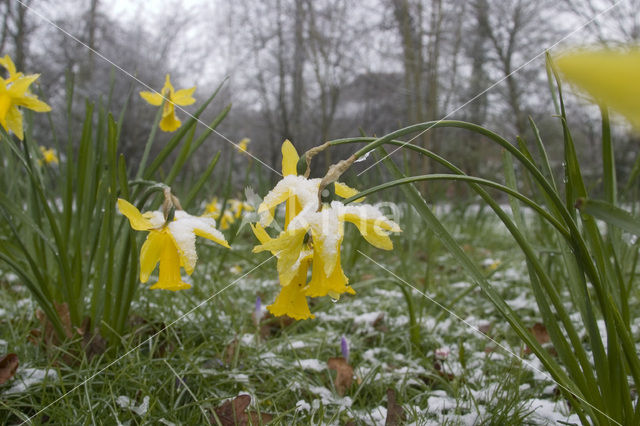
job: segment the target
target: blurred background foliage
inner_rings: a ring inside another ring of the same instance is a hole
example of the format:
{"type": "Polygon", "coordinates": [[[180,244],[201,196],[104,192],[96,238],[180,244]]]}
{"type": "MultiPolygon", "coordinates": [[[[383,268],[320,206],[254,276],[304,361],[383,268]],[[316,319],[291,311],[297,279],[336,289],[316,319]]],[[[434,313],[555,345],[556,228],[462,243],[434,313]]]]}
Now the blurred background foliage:
{"type": "MultiPolygon", "coordinates": [[[[317,0],[274,0],[266,2],[185,1],[169,0],[142,2],[91,0],[4,0],[0,2],[0,52],[12,55],[19,70],[41,73],[40,89],[59,116],[55,123],[68,123],[63,116],[68,69],[74,74],[76,93],[96,102],[113,88],[108,110],[120,111],[128,97],[145,88],[67,35],[72,35],[151,87],[160,90],[166,73],[170,73],[176,87],[198,86],[195,96],[200,101],[227,75],[229,80],[202,121],[210,122],[221,108],[232,102],[232,111],[218,130],[235,143],[246,136],[252,140],[249,151],[277,170],[281,141],[291,139],[301,151],[339,136],[380,135],[408,124],[443,118],[466,120],[489,128],[501,134],[532,138],[527,116],[532,116],[549,145],[552,168],[562,168],[561,140],[544,71],[544,50],[613,4],[614,0],[507,1],[497,0],[317,0]]],[[[484,140],[453,129],[422,134],[417,143],[448,158],[455,156],[466,173],[492,177],[501,170],[501,153],[484,140]]],[[[640,36],[640,0],[629,0],[617,5],[559,45],[596,43],[614,46],[621,43],[637,43],[640,36]]],[[[597,171],[601,169],[599,111],[582,100],[567,102],[576,145],[588,185],[598,190],[597,171]]],[[[122,126],[121,147],[130,165],[140,158],[156,112],[135,95],[122,126]]],[[[192,165],[194,175],[207,166],[210,157],[218,151],[232,159],[223,166],[237,175],[235,191],[240,191],[249,157],[224,153],[234,147],[218,136],[206,143],[200,164],[196,158],[192,165]]],[[[614,132],[619,179],[626,180],[635,159],[637,139],[614,116],[614,132]]],[[[323,174],[327,164],[345,157],[352,148],[340,147],[326,151],[316,162],[314,174],[323,174]]],[[[411,175],[440,171],[437,166],[418,156],[409,157],[411,175]]],[[[439,194],[454,199],[466,198],[464,186],[453,184],[439,194]]],[[[380,183],[379,170],[366,174],[371,183],[380,183]]],[[[39,143],[48,145],[44,128],[41,133],[39,143]]],[[[258,181],[271,172],[258,166],[263,175],[254,177],[258,181]]],[[[78,117],[82,117],[82,103],[76,102],[78,117]]],[[[78,135],[81,127],[67,130],[78,135]]]]}

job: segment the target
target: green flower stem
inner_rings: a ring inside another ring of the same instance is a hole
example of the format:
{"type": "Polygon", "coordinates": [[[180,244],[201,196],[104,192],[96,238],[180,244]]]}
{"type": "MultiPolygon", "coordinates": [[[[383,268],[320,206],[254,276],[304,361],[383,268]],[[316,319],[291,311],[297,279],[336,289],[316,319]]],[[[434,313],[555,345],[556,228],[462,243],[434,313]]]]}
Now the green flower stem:
{"type": "Polygon", "coordinates": [[[154,141],[160,121],[162,117],[163,105],[158,110],[151,129],[150,133],[146,142],[145,147],[141,161],[137,172],[135,178],[136,180],[141,178],[143,174],[150,151],[154,141]]]}

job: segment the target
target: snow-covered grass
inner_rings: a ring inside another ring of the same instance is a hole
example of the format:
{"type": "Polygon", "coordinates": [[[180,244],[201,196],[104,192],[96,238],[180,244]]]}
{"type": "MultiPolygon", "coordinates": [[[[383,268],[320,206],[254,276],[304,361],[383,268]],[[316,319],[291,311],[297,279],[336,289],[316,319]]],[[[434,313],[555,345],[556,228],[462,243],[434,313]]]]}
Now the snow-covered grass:
{"type": "MultiPolygon", "coordinates": [[[[175,293],[140,288],[133,306],[130,333],[122,337],[123,345],[115,351],[69,364],[27,341],[31,329],[39,327],[28,294],[16,279],[6,276],[0,287],[0,350],[18,353],[21,364],[14,379],[0,387],[0,423],[18,423],[44,409],[34,421],[121,424],[203,424],[212,409],[241,394],[252,395],[251,410],[274,414],[274,424],[343,424],[384,425],[387,414],[387,389],[393,389],[405,412],[406,424],[423,425],[458,424],[534,424],[579,423],[536,358],[527,351],[492,306],[413,215],[398,219],[404,234],[394,239],[395,250],[386,253],[360,243],[352,230],[347,229],[343,251],[343,266],[357,294],[333,302],[328,298],[310,307],[317,318],[288,324],[275,322],[261,331],[252,318],[258,295],[265,305],[272,302],[278,290],[274,258],[259,266],[268,256],[250,254],[254,239],[244,228],[221,268],[218,249],[212,245],[199,248],[200,265],[192,277],[193,289],[175,293]],[[335,372],[327,369],[327,359],[341,355],[341,337],[348,339],[355,380],[344,395],[339,395],[334,385],[335,372]],[[392,275],[358,253],[359,249],[429,297],[412,292],[422,343],[412,345],[409,334],[410,320],[400,283],[392,275]],[[462,319],[464,323],[431,301],[430,297],[462,319]],[[520,360],[503,350],[502,346],[517,354],[520,360]]],[[[529,286],[522,256],[496,220],[453,212],[446,222],[473,259],[481,265],[494,286],[530,327],[541,320],[529,286]]]]}

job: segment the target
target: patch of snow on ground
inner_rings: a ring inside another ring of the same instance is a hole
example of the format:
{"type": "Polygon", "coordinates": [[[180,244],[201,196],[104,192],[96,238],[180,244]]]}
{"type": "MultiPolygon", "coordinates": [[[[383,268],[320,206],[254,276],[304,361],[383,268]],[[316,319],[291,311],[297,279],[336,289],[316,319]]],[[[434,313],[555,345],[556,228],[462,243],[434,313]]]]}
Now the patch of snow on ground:
{"type": "Polygon", "coordinates": [[[580,424],[579,417],[575,414],[569,415],[559,412],[563,407],[559,404],[550,400],[536,399],[531,399],[531,407],[534,411],[531,418],[538,420],[545,421],[549,424],[559,424],[560,421],[567,423],[580,424]]]}
{"type": "Polygon", "coordinates": [[[229,377],[233,378],[236,382],[243,383],[249,383],[249,378],[247,374],[241,373],[233,373],[229,374],[229,377]]]}
{"type": "Polygon", "coordinates": [[[336,396],[328,389],[324,387],[320,386],[308,386],[308,391],[320,397],[312,402],[312,406],[315,408],[320,402],[324,405],[339,405],[348,408],[352,406],[353,400],[349,397],[345,397],[341,398],[336,396]]]}
{"type": "Polygon", "coordinates": [[[20,368],[16,375],[16,383],[4,393],[8,394],[24,392],[30,386],[43,382],[45,379],[54,380],[58,379],[57,371],[50,369],[20,368]]]}
{"type": "Polygon", "coordinates": [[[524,293],[520,293],[515,299],[507,300],[506,302],[512,309],[517,310],[524,309],[532,307],[532,302],[531,297],[524,293]]]}
{"type": "Polygon", "coordinates": [[[387,407],[379,406],[369,411],[355,413],[365,424],[369,425],[384,426],[386,421],[387,415],[387,407]]]}
{"type": "Polygon", "coordinates": [[[452,397],[447,395],[445,391],[438,390],[433,392],[432,391],[432,395],[428,397],[427,406],[431,412],[436,411],[442,411],[455,409],[458,405],[456,399],[452,397]]]}
{"type": "Polygon", "coordinates": [[[140,416],[144,416],[147,412],[149,408],[149,404],[150,398],[149,396],[145,396],[141,404],[136,407],[134,402],[128,396],[121,395],[116,399],[116,403],[123,409],[128,409],[133,412],[140,416]]]}
{"type": "Polygon", "coordinates": [[[326,368],[326,364],[316,359],[303,359],[298,361],[299,364],[302,369],[306,370],[319,371],[317,372],[324,371],[326,368]]]}
{"type": "Polygon", "coordinates": [[[305,401],[303,400],[299,400],[296,404],[296,412],[305,411],[309,412],[311,409],[311,405],[305,401]]]}
{"type": "Polygon", "coordinates": [[[295,340],[290,342],[289,342],[288,346],[291,348],[296,349],[303,348],[309,345],[308,344],[308,343],[304,341],[300,340],[295,340]]]}
{"type": "Polygon", "coordinates": [[[251,334],[245,334],[241,336],[240,340],[243,345],[249,346],[253,346],[255,342],[255,335],[251,334]]]}
{"type": "Polygon", "coordinates": [[[384,315],[384,312],[380,311],[375,311],[371,312],[367,312],[354,317],[354,322],[355,324],[364,325],[372,325],[375,320],[381,315],[384,315]]]}

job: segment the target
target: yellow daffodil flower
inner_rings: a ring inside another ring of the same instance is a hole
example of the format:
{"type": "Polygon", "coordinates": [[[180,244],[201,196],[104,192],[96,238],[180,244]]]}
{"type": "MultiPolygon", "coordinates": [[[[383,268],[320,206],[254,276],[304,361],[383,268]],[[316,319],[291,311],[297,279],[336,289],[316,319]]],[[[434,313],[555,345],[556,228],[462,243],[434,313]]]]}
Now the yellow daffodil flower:
{"type": "MultiPolygon", "coordinates": [[[[297,175],[296,170],[299,157],[294,147],[288,140],[282,144],[282,170],[284,177],[265,197],[258,209],[261,221],[251,228],[261,244],[253,248],[254,252],[269,251],[277,257],[277,269],[282,289],[275,302],[266,308],[275,316],[286,315],[296,319],[313,318],[307,303],[307,297],[319,297],[327,295],[337,300],[343,293],[355,294],[342,270],[340,262],[340,248],[344,233],[344,221],[353,222],[369,242],[379,248],[392,249],[392,244],[387,232],[400,232],[400,228],[372,206],[347,206],[335,201],[319,210],[318,192],[321,179],[309,179],[297,175]],[[275,208],[282,202],[286,203],[284,230],[275,238],[271,238],[264,228],[272,222],[275,208]],[[307,274],[310,264],[312,268],[311,280],[307,285],[307,274]]],[[[359,192],[339,182],[335,187],[336,196],[349,197],[359,192]]]]}
{"type": "Polygon", "coordinates": [[[42,159],[40,161],[47,165],[54,164],[59,164],[59,160],[55,150],[52,148],[47,149],[46,147],[42,146],[40,146],[40,150],[42,155],[42,159]]]}
{"type": "MultiPolygon", "coordinates": [[[[303,290],[307,281],[307,273],[312,252],[307,245],[303,254],[295,253],[288,255],[285,244],[279,247],[274,247],[272,252],[277,258],[277,266],[281,290],[274,303],[266,307],[272,314],[278,316],[287,315],[295,319],[301,319],[314,318],[309,309],[306,297],[303,290]]],[[[252,226],[253,232],[262,244],[269,244],[273,240],[263,228],[273,221],[274,211],[278,204],[286,202],[285,219],[285,230],[287,229],[289,221],[299,213],[302,209],[301,201],[297,199],[295,189],[286,188],[286,184],[279,183],[279,192],[274,188],[260,205],[258,212],[261,217],[260,223],[252,226]]],[[[297,164],[299,157],[293,145],[289,140],[285,140],[281,146],[282,158],[282,172],[285,180],[293,186],[297,183],[305,186],[305,178],[297,176],[297,164]]],[[[304,244],[304,234],[293,236],[293,246],[304,244]]],[[[309,190],[317,192],[321,180],[315,179],[311,184],[307,184],[309,190]]],[[[313,202],[309,196],[302,200],[303,203],[313,202]]],[[[303,187],[299,187],[300,192],[304,195],[303,187]]],[[[315,200],[317,206],[317,194],[315,200]]],[[[254,252],[258,251],[254,247],[254,252]]]]}
{"type": "Polygon", "coordinates": [[[150,231],[141,249],[140,258],[140,280],[144,283],[148,281],[150,275],[159,262],[159,281],[149,288],[154,289],[164,289],[174,291],[188,289],[191,285],[182,281],[180,270],[181,265],[188,275],[192,274],[197,261],[197,255],[195,245],[195,236],[201,236],[228,248],[229,246],[222,233],[215,228],[215,220],[208,217],[200,217],[192,216],[181,210],[175,211],[174,220],[166,224],[163,214],[159,211],[141,213],[135,206],[122,199],[118,199],[118,209],[128,219],[133,230],[150,231]]]}
{"type": "Polygon", "coordinates": [[[630,121],[636,130],[640,130],[640,48],[635,47],[625,50],[603,49],[581,50],[565,53],[554,60],[555,64],[568,81],[586,92],[598,103],[605,104],[621,114],[630,121]]]}
{"type": "Polygon", "coordinates": [[[0,123],[6,131],[12,131],[21,141],[24,137],[23,128],[22,114],[18,107],[23,107],[38,112],[47,112],[51,110],[50,106],[33,95],[29,91],[29,87],[39,76],[39,74],[24,76],[15,74],[13,80],[8,80],[0,79],[0,123]]]}
{"type": "Polygon", "coordinates": [[[247,146],[250,142],[250,139],[246,138],[244,138],[240,140],[237,145],[237,148],[239,152],[246,152],[247,148],[247,146]]]}
{"type": "Polygon", "coordinates": [[[140,96],[151,105],[158,106],[163,105],[163,111],[161,120],[159,126],[162,131],[168,132],[172,132],[178,129],[182,124],[175,114],[175,105],[186,106],[193,104],[195,100],[192,96],[197,87],[175,91],[170,81],[170,75],[167,74],[164,86],[161,91],[161,93],[145,91],[140,91],[140,96]]]}
{"type": "Polygon", "coordinates": [[[12,82],[23,76],[23,73],[17,71],[14,63],[9,56],[10,55],[6,55],[0,59],[0,66],[6,69],[9,75],[5,80],[8,84],[12,82]]]}

